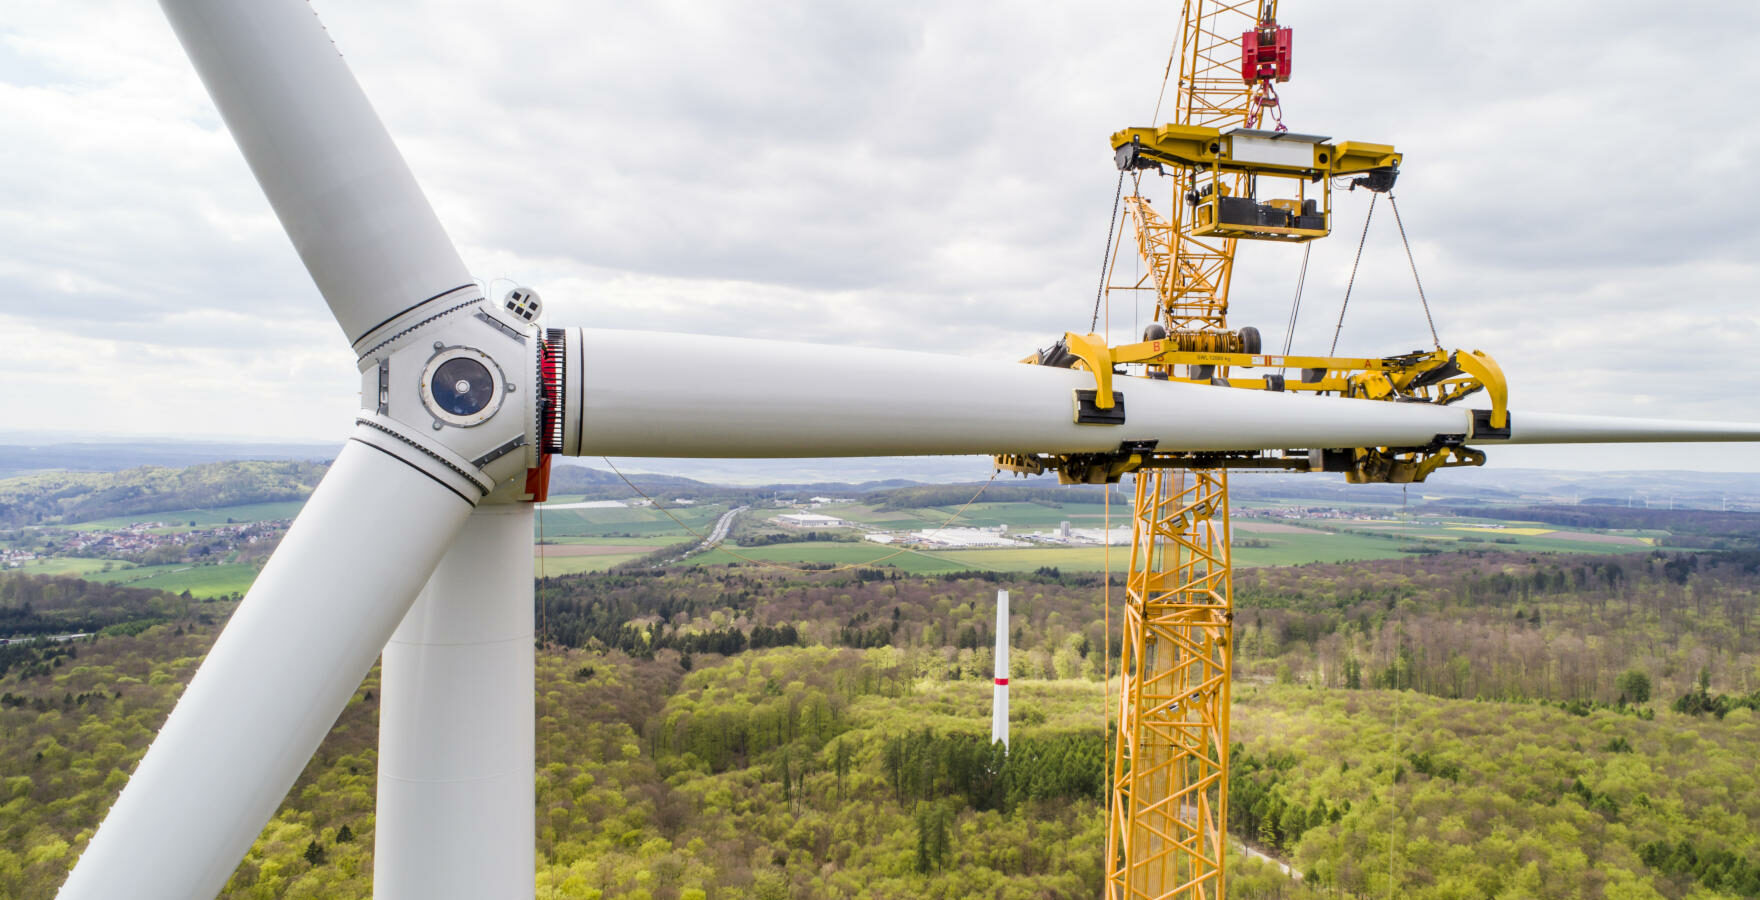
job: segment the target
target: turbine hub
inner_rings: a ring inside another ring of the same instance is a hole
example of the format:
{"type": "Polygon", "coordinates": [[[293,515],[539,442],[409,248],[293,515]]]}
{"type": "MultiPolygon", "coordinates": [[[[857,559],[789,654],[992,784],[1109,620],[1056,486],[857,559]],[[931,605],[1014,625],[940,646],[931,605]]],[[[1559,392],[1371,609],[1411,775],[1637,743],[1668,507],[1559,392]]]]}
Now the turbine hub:
{"type": "Polygon", "coordinates": [[[528,289],[516,290],[527,302],[492,303],[472,284],[421,303],[370,333],[360,360],[366,404],[354,438],[414,465],[474,504],[542,499],[547,485],[547,447],[541,423],[548,409],[560,407],[560,390],[543,375],[548,343],[526,314],[538,310],[536,295],[528,289]]]}

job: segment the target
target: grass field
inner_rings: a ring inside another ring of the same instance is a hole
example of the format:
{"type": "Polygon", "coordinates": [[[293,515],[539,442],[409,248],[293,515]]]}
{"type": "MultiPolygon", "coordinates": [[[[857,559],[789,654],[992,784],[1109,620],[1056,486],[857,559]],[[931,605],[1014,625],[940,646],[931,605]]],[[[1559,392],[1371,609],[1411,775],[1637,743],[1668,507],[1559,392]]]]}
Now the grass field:
{"type": "MultiPolygon", "coordinates": [[[[74,575],[84,577],[101,571],[106,565],[117,571],[134,568],[134,564],[125,561],[76,557],[58,557],[54,558],[34,560],[19,568],[6,570],[30,574],[50,576],[57,575],[74,575]]],[[[112,580],[107,577],[98,580],[112,580]]]]}
{"type": "Polygon", "coordinates": [[[574,537],[648,537],[675,536],[679,541],[688,538],[691,534],[673,518],[700,532],[707,532],[727,507],[715,504],[679,508],[662,511],[649,508],[547,510],[541,507],[541,530],[547,539],[574,537]]]}
{"type": "MultiPolygon", "coordinates": [[[[1353,537],[1386,544],[1427,545],[1443,550],[1487,549],[1517,551],[1611,553],[1649,550],[1654,544],[1654,536],[1628,533],[1597,533],[1559,529],[1532,522],[1483,518],[1446,518],[1420,517],[1408,521],[1384,520],[1278,520],[1293,526],[1318,532],[1331,531],[1342,537],[1353,537]]],[[[1270,540],[1284,535],[1253,533],[1252,527],[1267,520],[1249,520],[1246,527],[1237,529],[1237,538],[1246,537],[1270,540]]]]}
{"type": "MultiPolygon", "coordinates": [[[[1410,519],[1237,519],[1235,563],[1244,567],[1395,558],[1408,556],[1413,549],[1612,553],[1648,550],[1659,533],[1596,533],[1556,529],[1536,523],[1480,517],[1418,517],[1410,519]]],[[[693,537],[674,517],[696,532],[706,533],[726,508],[720,504],[661,510],[650,508],[541,509],[538,529],[546,541],[533,565],[534,574],[555,576],[601,571],[693,537]]],[[[810,542],[715,550],[690,558],[691,565],[716,565],[742,562],[737,556],[787,565],[891,566],[908,573],[931,574],[969,570],[1027,573],[1046,566],[1066,571],[1100,571],[1108,562],[1102,547],[1040,545],[1020,548],[920,551],[867,542],[810,542]]],[[[121,561],[59,557],[37,561],[19,571],[48,575],[66,574],[208,597],[246,591],[257,572],[252,566],[235,564],[140,567],[121,561]]],[[[1104,509],[1096,504],[974,503],[953,524],[968,527],[1008,526],[1015,533],[1051,531],[1064,520],[1079,528],[1100,528],[1104,509]]],[[[166,521],[177,530],[218,524],[288,518],[296,514],[302,503],[284,502],[201,510],[184,510],[82,523],[78,529],[113,528],[141,521],[166,521]]],[[[959,507],[935,507],[884,511],[860,504],[834,504],[818,511],[886,531],[908,531],[942,526],[959,507]]],[[[1112,570],[1123,571],[1129,564],[1129,547],[1114,546],[1110,553],[1112,570]]],[[[1130,525],[1130,507],[1119,503],[1111,509],[1114,527],[1130,525]]],[[[766,519],[789,510],[765,508],[748,515],[766,519]]]]}
{"type": "MultiPolygon", "coordinates": [[[[1434,547],[1445,552],[1467,549],[1607,553],[1649,549],[1647,544],[1570,539],[1571,531],[1527,535],[1516,529],[1488,529],[1489,534],[1448,530],[1445,524],[1403,527],[1391,522],[1372,530],[1361,525],[1310,522],[1303,525],[1288,522],[1275,532],[1236,530],[1235,564],[1246,567],[1409,557],[1412,547],[1434,547]]],[[[1065,571],[1099,571],[1106,566],[1107,550],[1098,546],[1049,546],[962,550],[904,551],[897,547],[866,542],[805,542],[730,549],[745,558],[785,564],[883,565],[914,573],[936,573],[969,569],[1027,573],[1045,566],[1065,571]]],[[[717,565],[742,561],[721,548],[690,558],[692,565],[717,565]]],[[[1129,547],[1113,546],[1110,554],[1113,571],[1123,571],[1129,564],[1129,547]]]]}
{"type": "Polygon", "coordinates": [[[687,535],[676,536],[662,535],[654,535],[638,537],[620,537],[568,535],[560,536],[546,533],[544,545],[559,548],[550,554],[556,556],[579,555],[579,551],[572,551],[562,548],[577,547],[625,547],[650,549],[680,543],[691,538],[687,535]]]}
{"type": "Polygon", "coordinates": [[[534,574],[541,577],[552,577],[589,572],[603,571],[621,563],[638,558],[658,548],[678,544],[691,539],[687,536],[611,537],[571,537],[553,538],[546,534],[547,543],[537,547],[534,562],[534,574]]]}
{"type": "Polygon", "coordinates": [[[719,548],[690,557],[689,563],[695,565],[721,565],[756,560],[791,565],[807,563],[856,566],[877,565],[894,567],[906,572],[928,574],[959,571],[972,567],[956,561],[941,558],[944,554],[935,554],[866,542],[805,542],[752,547],[719,548]]]}
{"type": "MultiPolygon", "coordinates": [[[[1050,531],[1063,521],[1070,521],[1074,527],[1100,527],[1104,514],[1103,506],[1095,504],[1069,504],[1059,507],[1020,502],[988,503],[980,501],[972,504],[952,522],[955,527],[991,527],[1006,525],[1015,530],[1050,531]]],[[[827,506],[815,511],[888,530],[912,530],[941,527],[959,510],[959,506],[918,508],[899,510],[880,510],[859,504],[827,506]]],[[[1112,513],[1115,520],[1129,521],[1129,507],[1115,503],[1112,513]]]]}
{"type": "Polygon", "coordinates": [[[199,566],[173,564],[171,565],[136,567],[104,573],[95,573],[84,576],[93,580],[125,584],[131,587],[152,588],[176,593],[188,590],[192,596],[206,598],[246,592],[257,573],[256,567],[248,564],[226,564],[199,566]]]}
{"type": "Polygon", "coordinates": [[[199,527],[210,527],[230,523],[243,523],[294,518],[303,506],[304,501],[284,501],[205,509],[185,509],[94,520],[69,526],[78,530],[116,529],[143,522],[165,522],[173,530],[186,530],[192,521],[199,527]]]}
{"type": "Polygon", "coordinates": [[[636,559],[644,555],[647,551],[626,553],[533,560],[534,577],[555,577],[590,572],[604,571],[621,563],[636,559]]]}

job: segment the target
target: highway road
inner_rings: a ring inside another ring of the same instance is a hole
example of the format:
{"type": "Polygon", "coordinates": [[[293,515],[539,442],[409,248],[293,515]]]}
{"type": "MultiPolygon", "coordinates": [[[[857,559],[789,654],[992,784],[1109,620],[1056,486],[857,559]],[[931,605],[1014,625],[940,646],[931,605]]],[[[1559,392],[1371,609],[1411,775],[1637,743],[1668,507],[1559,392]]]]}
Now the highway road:
{"type": "Polygon", "coordinates": [[[741,513],[749,509],[749,506],[739,506],[728,511],[719,518],[711,531],[697,549],[697,551],[708,550],[726,538],[736,517],[741,513]]]}

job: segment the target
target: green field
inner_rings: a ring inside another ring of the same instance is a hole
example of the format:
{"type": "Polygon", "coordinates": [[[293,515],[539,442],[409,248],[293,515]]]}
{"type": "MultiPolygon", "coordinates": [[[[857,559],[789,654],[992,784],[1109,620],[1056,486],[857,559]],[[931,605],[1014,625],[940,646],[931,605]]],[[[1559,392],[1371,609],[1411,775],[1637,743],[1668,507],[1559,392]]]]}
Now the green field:
{"type": "Polygon", "coordinates": [[[254,580],[258,570],[251,564],[233,564],[193,566],[187,564],[135,567],[108,572],[91,573],[85,576],[91,580],[125,584],[130,587],[151,588],[177,593],[187,590],[195,597],[206,598],[245,593],[254,580]]]}
{"type": "Polygon", "coordinates": [[[700,532],[707,532],[726,509],[725,505],[710,505],[670,508],[665,511],[649,508],[548,509],[539,506],[540,517],[539,530],[547,539],[572,537],[661,536],[677,536],[678,540],[687,539],[691,533],[678,523],[700,532]]]}
{"type": "Polygon", "coordinates": [[[785,564],[826,564],[856,566],[871,565],[891,566],[910,573],[935,573],[959,571],[973,566],[941,558],[943,554],[936,554],[867,542],[805,542],[752,547],[719,548],[690,557],[689,562],[694,565],[720,565],[755,560],[785,564]]]}
{"type": "MultiPolygon", "coordinates": [[[[1450,531],[1442,527],[1390,529],[1386,538],[1359,529],[1331,531],[1316,523],[1304,523],[1302,528],[1271,533],[1236,530],[1234,560],[1241,567],[1297,565],[1307,563],[1403,558],[1412,555],[1412,547],[1435,547],[1445,552],[1473,549],[1513,551],[1610,553],[1648,550],[1650,546],[1556,539],[1545,535],[1501,535],[1483,532],[1450,531]],[[1492,542],[1496,536],[1512,543],[1492,542]]],[[[863,542],[804,542],[713,550],[690,558],[690,564],[717,565],[743,561],[739,557],[783,564],[883,565],[914,573],[937,573],[962,570],[1030,572],[1046,566],[1066,571],[1099,571],[1107,566],[1107,549],[1097,546],[1052,546],[959,550],[901,550],[897,546],[863,542]]],[[[1109,563],[1114,571],[1123,571],[1129,564],[1129,546],[1112,546],[1109,563]]]]}
{"type": "Polygon", "coordinates": [[[194,522],[196,527],[208,527],[233,523],[243,523],[294,518],[303,506],[304,501],[283,501],[204,509],[185,509],[93,520],[69,526],[78,530],[116,529],[143,522],[163,522],[171,526],[171,530],[182,530],[190,527],[189,523],[194,522]]]}
{"type": "Polygon", "coordinates": [[[679,537],[656,535],[636,537],[606,536],[587,536],[546,534],[544,543],[564,547],[572,545],[597,546],[603,547],[620,546],[649,549],[681,543],[691,537],[687,535],[679,537]]]}
{"type": "MultiPolygon", "coordinates": [[[[1408,520],[1270,520],[1236,520],[1235,539],[1274,543],[1296,536],[1292,532],[1269,533],[1250,530],[1255,523],[1298,527],[1322,535],[1358,542],[1367,549],[1379,544],[1386,548],[1429,546],[1445,551],[1474,549],[1543,552],[1617,553],[1650,551],[1661,532],[1594,532],[1566,529],[1541,523],[1483,518],[1421,517],[1408,520]],[[1605,534],[1608,540],[1588,536],[1605,534]],[[1544,531],[1539,534],[1526,534],[1522,531],[1544,531]]],[[[1365,549],[1368,555],[1350,558],[1387,558],[1394,554],[1365,549]]],[[[1302,559],[1271,558],[1269,564],[1307,561],[1302,559]]],[[[1306,538],[1294,542],[1306,543],[1306,538]]],[[[1238,552],[1250,553],[1250,548],[1238,552]]]]}
{"type": "Polygon", "coordinates": [[[600,572],[622,563],[637,559],[644,555],[647,551],[624,554],[612,554],[578,557],[555,558],[534,560],[534,577],[555,577],[578,574],[585,572],[600,572]]]}
{"type": "Polygon", "coordinates": [[[611,537],[557,537],[546,535],[547,549],[547,554],[534,559],[534,574],[538,577],[552,577],[605,570],[621,563],[636,559],[659,548],[682,543],[691,539],[687,536],[611,537]],[[627,548],[627,552],[604,553],[596,552],[574,555],[569,552],[571,547],[612,548],[627,548]]]}
{"type": "MultiPolygon", "coordinates": [[[[1050,531],[1064,521],[1070,521],[1074,527],[1101,527],[1106,510],[1099,504],[1069,504],[1059,507],[1023,502],[988,503],[980,501],[973,503],[961,513],[959,506],[885,510],[858,504],[829,505],[815,511],[888,530],[911,530],[941,527],[949,522],[956,527],[993,527],[1003,524],[1018,530],[1050,531]]],[[[1130,507],[1116,503],[1111,510],[1115,522],[1129,523],[1130,507]]]]}
{"type": "MultiPolygon", "coordinates": [[[[1234,531],[1236,564],[1243,567],[1400,558],[1417,549],[1608,553],[1646,551],[1654,544],[1594,540],[1565,530],[1525,535],[1519,531],[1553,528],[1537,523],[1485,518],[1421,516],[1403,520],[1239,519],[1234,531]],[[1253,524],[1272,525],[1273,531],[1253,531],[1253,524]]],[[[717,565],[756,559],[781,565],[889,566],[915,575],[963,571],[1030,572],[1047,566],[1066,571],[1101,571],[1109,563],[1104,547],[1043,545],[1018,548],[924,551],[866,542],[809,542],[716,550],[690,558],[691,565],[717,565]]],[[[549,544],[628,548],[627,552],[559,551],[533,562],[534,575],[555,576],[601,571],[707,532],[727,507],[719,504],[662,509],[646,508],[540,509],[537,531],[549,544]]],[[[208,597],[245,591],[257,571],[247,564],[138,566],[122,561],[78,558],[39,560],[19,570],[48,575],[66,574],[208,597]]],[[[1102,506],[1070,503],[1060,508],[1034,503],[976,502],[953,521],[955,527],[1007,527],[1016,534],[1051,531],[1064,520],[1079,528],[1100,528],[1104,523],[1102,506]]],[[[115,528],[142,521],[169,521],[171,532],[217,524],[290,518],[302,504],[292,501],[116,518],[83,523],[78,529],[115,528]]],[[[879,530],[906,531],[946,525],[959,507],[880,510],[861,504],[833,504],[819,511],[879,530]]],[[[1109,566],[1117,572],[1129,566],[1129,547],[1112,547],[1109,566]]],[[[1115,504],[1111,516],[1114,528],[1131,524],[1130,506],[1115,504]]],[[[765,508],[746,515],[761,521],[790,510],[765,508]]],[[[1663,532],[1621,532],[1621,536],[1652,540],[1663,532]]]]}
{"type": "MultiPolygon", "coordinates": [[[[100,572],[106,565],[117,571],[134,568],[134,564],[125,561],[77,557],[59,557],[34,560],[19,568],[7,570],[37,575],[70,575],[85,576],[100,572]]],[[[113,580],[108,577],[95,580],[113,580]]]]}

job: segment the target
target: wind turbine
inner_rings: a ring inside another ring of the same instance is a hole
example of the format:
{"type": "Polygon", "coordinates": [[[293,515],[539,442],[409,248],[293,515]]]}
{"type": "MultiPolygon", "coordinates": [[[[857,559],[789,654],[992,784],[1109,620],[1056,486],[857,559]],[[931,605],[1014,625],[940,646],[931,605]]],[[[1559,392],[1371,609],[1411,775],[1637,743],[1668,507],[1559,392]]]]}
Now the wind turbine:
{"type": "Polygon", "coordinates": [[[517,292],[500,303],[483,296],[315,14],[303,0],[161,0],[169,19],[291,240],[357,355],[364,403],[352,435],[222,634],[61,889],[62,898],[192,898],[219,892],[380,653],[384,653],[374,893],[381,898],[531,897],[534,873],[531,500],[542,497],[551,455],[763,457],[1048,453],[1105,457],[1136,443],[1182,452],[1424,446],[1437,442],[1760,441],[1760,426],[1519,413],[1492,435],[1466,409],[1236,390],[1123,376],[1111,379],[1117,413],[1085,425],[1081,394],[1094,389],[1096,373],[906,352],[672,334],[536,327],[535,297],[517,292]]]}

